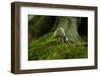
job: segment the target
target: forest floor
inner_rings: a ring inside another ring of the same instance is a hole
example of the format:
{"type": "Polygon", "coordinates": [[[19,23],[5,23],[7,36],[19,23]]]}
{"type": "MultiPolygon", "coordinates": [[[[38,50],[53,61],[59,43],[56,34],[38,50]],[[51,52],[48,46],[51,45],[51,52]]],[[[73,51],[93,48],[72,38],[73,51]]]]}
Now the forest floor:
{"type": "Polygon", "coordinates": [[[53,33],[49,33],[41,37],[37,40],[36,41],[32,41],[28,46],[28,59],[31,60],[47,60],[62,59],[72,59],[87,58],[88,56],[88,49],[86,44],[88,43],[84,41],[80,42],[80,44],[74,43],[61,43],[57,42],[57,39],[53,37],[53,33]]]}

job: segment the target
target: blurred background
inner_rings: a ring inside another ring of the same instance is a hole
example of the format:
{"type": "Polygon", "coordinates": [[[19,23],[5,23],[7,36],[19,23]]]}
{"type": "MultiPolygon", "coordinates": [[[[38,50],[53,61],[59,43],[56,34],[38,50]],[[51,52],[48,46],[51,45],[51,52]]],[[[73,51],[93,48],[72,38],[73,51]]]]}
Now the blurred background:
{"type": "Polygon", "coordinates": [[[50,32],[54,32],[58,27],[56,26],[62,26],[62,24],[65,28],[66,27],[68,28],[64,30],[67,31],[68,29],[72,30],[70,29],[74,30],[69,33],[73,33],[74,36],[75,32],[77,32],[81,38],[85,39],[87,42],[87,36],[88,38],[87,33],[88,26],[87,23],[88,25],[87,21],[88,23],[88,18],[86,17],[73,17],[77,19],[77,21],[72,23],[73,25],[74,23],[74,28],[71,24],[71,19],[73,18],[69,17],[65,17],[69,20],[66,20],[64,17],[58,16],[50,16],[36,15],[28,15],[28,41],[30,44],[32,40],[35,40],[39,38],[45,34],[50,32]],[[69,28],[68,27],[68,26],[72,26],[71,29],[69,28]],[[68,22],[69,21],[69,24],[68,22]],[[76,24],[78,25],[75,25],[76,24]]]}

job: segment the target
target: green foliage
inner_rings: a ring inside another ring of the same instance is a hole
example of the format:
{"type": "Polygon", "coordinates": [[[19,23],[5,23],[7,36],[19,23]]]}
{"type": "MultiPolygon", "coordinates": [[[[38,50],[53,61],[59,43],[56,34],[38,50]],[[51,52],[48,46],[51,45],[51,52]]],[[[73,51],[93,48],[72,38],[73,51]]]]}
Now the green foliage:
{"type": "Polygon", "coordinates": [[[28,59],[31,60],[43,60],[58,59],[71,59],[74,58],[72,59],[77,58],[87,58],[87,46],[84,46],[88,43],[84,42],[80,42],[79,44],[77,43],[70,43],[72,42],[64,43],[59,43],[56,38],[53,37],[53,33],[52,32],[47,34],[46,34],[38,39],[39,40],[34,41],[33,40],[31,44],[29,44],[28,49],[29,50],[28,53],[28,59]]]}

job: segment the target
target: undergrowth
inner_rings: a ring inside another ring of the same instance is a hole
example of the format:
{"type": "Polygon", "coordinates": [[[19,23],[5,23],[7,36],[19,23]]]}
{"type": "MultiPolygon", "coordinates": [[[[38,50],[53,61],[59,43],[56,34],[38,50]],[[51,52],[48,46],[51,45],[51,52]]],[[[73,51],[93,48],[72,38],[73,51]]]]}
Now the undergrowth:
{"type": "Polygon", "coordinates": [[[87,43],[83,41],[78,44],[76,43],[62,43],[58,42],[56,38],[53,37],[53,33],[49,33],[41,37],[37,40],[36,41],[32,41],[28,46],[28,59],[31,60],[46,60],[61,59],[74,59],[78,58],[76,59],[83,58],[87,58],[88,53],[87,48],[87,43]]]}

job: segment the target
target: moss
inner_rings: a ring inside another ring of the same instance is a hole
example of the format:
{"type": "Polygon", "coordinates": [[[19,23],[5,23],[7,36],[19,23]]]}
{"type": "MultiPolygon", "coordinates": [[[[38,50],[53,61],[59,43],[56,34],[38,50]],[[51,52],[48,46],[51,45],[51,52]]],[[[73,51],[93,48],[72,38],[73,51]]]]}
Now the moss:
{"type": "Polygon", "coordinates": [[[76,59],[81,58],[87,58],[87,54],[88,56],[87,51],[88,53],[87,48],[87,46],[85,46],[87,43],[83,41],[78,44],[74,43],[61,43],[57,42],[57,39],[53,37],[53,33],[51,33],[53,32],[49,33],[39,38],[38,40],[34,41],[31,42],[28,47],[28,59],[31,60],[46,60],[61,59],[73,59],[78,58],[76,59]]]}

